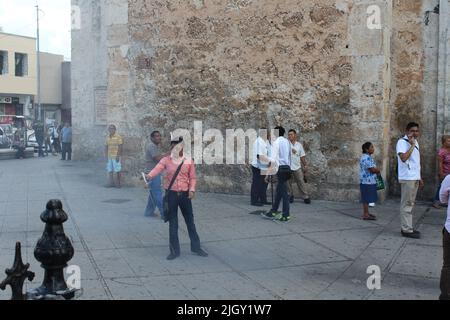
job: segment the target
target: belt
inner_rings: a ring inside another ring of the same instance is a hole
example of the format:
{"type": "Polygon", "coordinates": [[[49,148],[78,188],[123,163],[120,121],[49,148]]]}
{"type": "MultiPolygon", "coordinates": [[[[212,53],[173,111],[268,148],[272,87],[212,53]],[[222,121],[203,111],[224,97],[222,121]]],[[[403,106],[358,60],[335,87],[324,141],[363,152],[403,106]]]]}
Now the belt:
{"type": "Polygon", "coordinates": [[[189,193],[189,191],[177,191],[169,190],[169,192],[174,193],[178,196],[184,195],[188,195],[189,193]]]}

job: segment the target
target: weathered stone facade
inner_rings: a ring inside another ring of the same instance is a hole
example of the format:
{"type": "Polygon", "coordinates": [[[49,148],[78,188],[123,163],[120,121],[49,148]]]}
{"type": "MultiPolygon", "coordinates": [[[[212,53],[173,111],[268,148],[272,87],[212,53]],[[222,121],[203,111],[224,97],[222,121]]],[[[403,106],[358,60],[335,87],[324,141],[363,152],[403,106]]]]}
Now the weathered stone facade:
{"type": "MultiPolygon", "coordinates": [[[[376,156],[393,194],[398,193],[395,177],[395,143],[408,121],[421,122],[423,134],[424,175],[428,187],[424,195],[430,196],[434,191],[436,164],[435,154],[437,138],[447,129],[437,124],[444,109],[444,98],[438,99],[438,63],[439,49],[439,26],[445,23],[439,13],[439,0],[381,0],[377,1],[325,0],[179,0],[160,1],[127,0],[72,0],[72,4],[81,7],[81,29],[73,31],[72,75],[73,83],[74,155],[80,159],[101,156],[107,123],[116,123],[126,142],[124,163],[129,183],[134,183],[142,167],[144,151],[151,131],[158,129],[166,136],[178,127],[193,131],[194,121],[203,121],[203,129],[217,128],[225,135],[225,129],[245,129],[282,124],[287,128],[298,128],[308,154],[312,192],[316,198],[339,200],[359,198],[358,166],[361,144],[371,140],[377,148],[376,156]],[[372,4],[380,7],[381,29],[368,29],[368,9],[372,4]]],[[[236,193],[249,192],[250,180],[249,166],[203,165],[198,167],[201,190],[236,193]]],[[[446,85],[442,84],[441,97],[446,95],[446,85]]]]}

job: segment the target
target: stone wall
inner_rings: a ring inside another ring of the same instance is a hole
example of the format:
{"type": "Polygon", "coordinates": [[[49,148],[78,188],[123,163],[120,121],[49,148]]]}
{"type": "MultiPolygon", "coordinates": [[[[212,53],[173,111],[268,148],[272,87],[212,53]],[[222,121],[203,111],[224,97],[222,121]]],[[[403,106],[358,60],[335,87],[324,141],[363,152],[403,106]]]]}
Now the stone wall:
{"type": "MultiPolygon", "coordinates": [[[[144,152],[151,130],[162,130],[166,144],[169,133],[180,127],[193,131],[194,121],[203,121],[203,129],[217,128],[225,135],[225,129],[245,129],[279,125],[299,130],[308,155],[311,186],[314,197],[335,200],[358,199],[358,166],[361,144],[370,140],[377,146],[376,159],[391,183],[391,193],[397,194],[394,151],[396,141],[407,121],[419,119],[424,128],[425,172],[430,195],[435,170],[436,126],[437,59],[438,45],[437,41],[438,15],[434,12],[438,0],[380,0],[376,1],[326,0],[182,0],[159,1],[127,0],[91,1],[71,0],[82,7],[84,28],[73,33],[74,111],[75,148],[79,158],[91,157],[103,149],[105,123],[116,123],[126,142],[124,162],[128,183],[137,183],[137,173],[142,169],[144,152]],[[367,29],[367,7],[375,4],[381,9],[382,29],[367,29]]],[[[249,191],[251,177],[249,166],[199,165],[200,187],[203,191],[239,193],[249,191]]]]}
{"type": "Polygon", "coordinates": [[[438,40],[439,20],[439,0],[405,1],[394,1],[393,19],[394,23],[392,43],[393,78],[391,111],[392,115],[390,137],[391,142],[390,155],[390,182],[393,194],[398,195],[400,190],[397,180],[397,158],[395,154],[395,145],[398,138],[404,134],[406,125],[411,121],[418,122],[421,126],[421,137],[419,141],[421,145],[422,163],[422,170],[426,188],[418,197],[429,199],[434,196],[436,189],[436,150],[441,145],[436,143],[436,125],[438,58],[439,44],[438,40]]]}
{"type": "MultiPolygon", "coordinates": [[[[376,48],[364,39],[366,24],[363,13],[367,6],[354,6],[348,1],[292,1],[268,1],[129,1],[129,47],[128,59],[130,71],[131,96],[121,126],[132,132],[132,149],[138,145],[137,140],[153,129],[160,129],[166,134],[177,128],[193,129],[193,120],[202,120],[204,129],[216,128],[222,131],[231,128],[257,128],[261,125],[282,125],[300,130],[311,164],[311,181],[314,187],[313,193],[318,197],[337,199],[357,197],[359,147],[366,139],[382,142],[382,132],[377,132],[378,125],[373,125],[368,110],[382,116],[383,112],[383,68],[384,64],[383,31],[375,31],[373,38],[376,48]],[[378,96],[369,100],[360,90],[371,90],[370,96],[378,96]],[[375,70],[368,79],[366,66],[372,66],[375,70]],[[127,126],[136,123],[140,125],[131,129],[127,126]],[[365,101],[364,110],[359,103],[365,101]],[[365,41],[360,44],[350,40],[365,41]]],[[[199,166],[202,189],[210,191],[245,192],[249,191],[250,173],[248,166],[199,166]]],[[[123,87],[123,80],[108,87],[112,95],[123,87]]]]}
{"type": "Polygon", "coordinates": [[[74,159],[80,160],[95,159],[101,159],[104,149],[104,139],[106,132],[106,126],[96,116],[95,93],[98,88],[107,88],[107,69],[109,64],[108,59],[106,41],[106,28],[104,18],[105,1],[77,0],[72,0],[72,5],[77,6],[81,9],[81,28],[72,30],[72,95],[72,110],[73,144],[74,159]]]}

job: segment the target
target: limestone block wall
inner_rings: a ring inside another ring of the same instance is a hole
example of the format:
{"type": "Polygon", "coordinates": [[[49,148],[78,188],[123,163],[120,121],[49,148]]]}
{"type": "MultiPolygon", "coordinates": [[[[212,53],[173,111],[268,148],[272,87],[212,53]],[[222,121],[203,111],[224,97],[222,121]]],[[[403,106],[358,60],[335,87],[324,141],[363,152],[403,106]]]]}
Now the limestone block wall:
{"type": "MultiPolygon", "coordinates": [[[[180,127],[193,131],[194,121],[203,121],[203,130],[215,128],[225,134],[226,129],[248,129],[281,124],[299,131],[311,164],[309,179],[314,197],[333,200],[358,199],[358,164],[362,142],[371,141],[376,145],[376,159],[390,183],[390,193],[397,194],[394,150],[396,141],[407,121],[420,119],[423,127],[424,169],[428,186],[425,195],[430,195],[435,172],[436,120],[437,106],[439,34],[439,0],[281,0],[181,0],[159,1],[129,0],[105,0],[99,1],[71,0],[82,7],[82,29],[73,33],[73,81],[75,152],[79,158],[91,158],[103,151],[106,123],[115,123],[126,140],[124,165],[128,184],[137,183],[137,173],[142,169],[144,152],[151,130],[162,130],[166,144],[170,132],[180,127]],[[367,8],[372,5],[379,6],[381,15],[381,28],[367,29],[367,8]]],[[[251,179],[249,165],[199,165],[200,187],[203,191],[239,193],[249,191],[251,179]]]]}
{"type": "MultiPolygon", "coordinates": [[[[164,2],[129,0],[129,50],[127,58],[129,62],[131,94],[122,123],[132,135],[133,149],[152,129],[160,129],[166,134],[177,128],[193,129],[194,120],[202,120],[204,129],[215,128],[220,130],[257,128],[261,125],[274,126],[278,124],[299,130],[308,154],[314,196],[331,199],[357,198],[358,160],[360,156],[360,145],[367,140],[383,142],[383,130],[373,123],[373,115],[384,127],[384,51],[383,30],[374,31],[367,39],[366,28],[366,5],[361,0],[357,6],[351,1],[168,1],[164,2]]],[[[249,192],[250,172],[247,166],[199,166],[202,189],[210,191],[249,192]]],[[[113,94],[123,88],[123,81],[112,81],[108,90],[113,94]]],[[[386,2],[379,1],[384,11],[388,7],[386,2]]],[[[384,159],[383,147],[377,158],[384,159]]],[[[137,153],[143,154],[144,142],[137,153]]]]}
{"type": "Polygon", "coordinates": [[[400,189],[397,180],[395,146],[397,139],[404,134],[404,129],[408,122],[413,121],[418,122],[421,126],[422,135],[420,139],[422,159],[422,175],[425,181],[426,188],[418,196],[423,199],[431,199],[436,191],[436,151],[440,144],[436,139],[438,56],[440,43],[438,38],[439,30],[439,0],[422,0],[420,1],[394,1],[393,16],[392,54],[393,76],[391,106],[391,123],[390,138],[391,142],[390,155],[390,182],[392,194],[399,195],[400,189]]]}

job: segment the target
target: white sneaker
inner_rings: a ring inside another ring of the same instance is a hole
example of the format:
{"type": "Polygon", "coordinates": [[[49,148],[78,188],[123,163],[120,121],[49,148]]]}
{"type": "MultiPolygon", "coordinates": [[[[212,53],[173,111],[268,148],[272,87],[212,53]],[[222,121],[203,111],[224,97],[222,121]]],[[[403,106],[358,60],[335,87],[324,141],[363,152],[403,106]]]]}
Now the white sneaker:
{"type": "Polygon", "coordinates": [[[369,207],[375,207],[375,203],[369,203],[369,207]]]}

